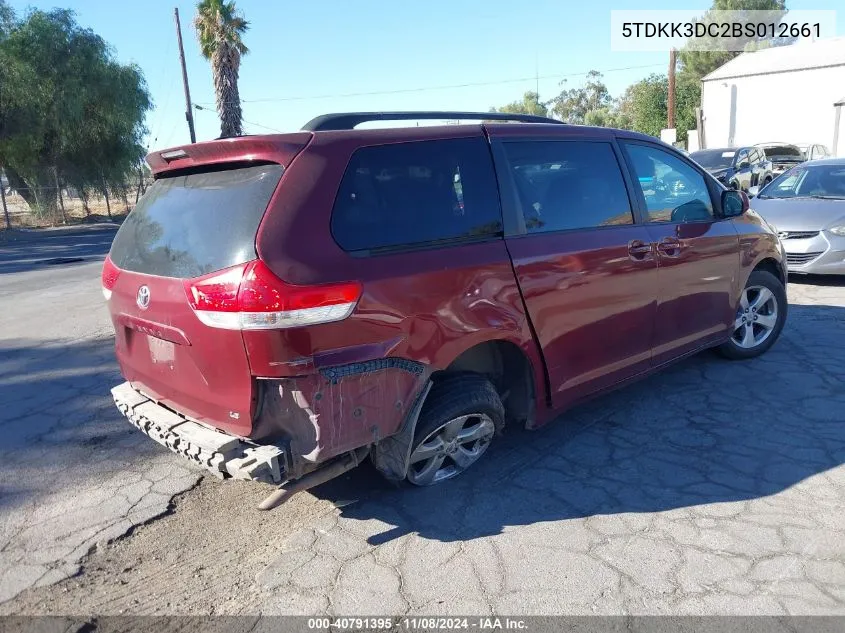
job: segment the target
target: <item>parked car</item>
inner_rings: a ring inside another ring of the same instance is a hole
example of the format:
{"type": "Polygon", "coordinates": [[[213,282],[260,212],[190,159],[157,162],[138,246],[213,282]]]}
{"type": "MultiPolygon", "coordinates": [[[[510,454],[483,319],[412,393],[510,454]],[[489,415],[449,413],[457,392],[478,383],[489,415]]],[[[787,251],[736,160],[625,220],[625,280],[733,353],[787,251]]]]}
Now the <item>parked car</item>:
{"type": "Polygon", "coordinates": [[[756,146],[759,149],[763,150],[766,156],[773,164],[772,171],[774,177],[776,177],[797,164],[805,161],[806,159],[801,149],[796,145],[781,143],[763,143],[756,146]]]}
{"type": "Polygon", "coordinates": [[[812,161],[795,166],[759,192],[752,204],[755,210],[777,228],[781,240],[785,248],[789,272],[823,274],[845,274],[845,158],[812,161]]]}
{"type": "Polygon", "coordinates": [[[730,188],[747,191],[752,187],[757,187],[769,183],[773,178],[773,163],[767,159],[763,151],[753,147],[742,147],[740,148],[721,148],[700,150],[691,153],[690,157],[703,167],[723,184],[730,188]]]}
{"type": "Polygon", "coordinates": [[[821,144],[799,144],[798,146],[806,160],[817,160],[832,157],[831,153],[827,147],[821,144]]]}
{"type": "Polygon", "coordinates": [[[143,433],[218,475],[286,485],[260,506],[271,508],[288,495],[354,467],[367,455],[385,477],[424,486],[449,479],[475,464],[507,422],[537,428],[577,402],[629,383],[699,350],[716,347],[730,359],[748,359],[763,353],[777,340],[787,316],[785,259],[774,230],[748,209],[746,194],[728,190],[674,148],[636,132],[561,124],[541,117],[480,113],[470,118],[516,120],[523,123],[353,129],[362,121],[467,118],[467,113],[361,113],[318,117],[296,133],[212,141],[151,153],[147,158],[156,180],[118,231],[103,268],[102,283],[116,334],[116,353],[125,382],[112,390],[117,406],[143,433]]]}

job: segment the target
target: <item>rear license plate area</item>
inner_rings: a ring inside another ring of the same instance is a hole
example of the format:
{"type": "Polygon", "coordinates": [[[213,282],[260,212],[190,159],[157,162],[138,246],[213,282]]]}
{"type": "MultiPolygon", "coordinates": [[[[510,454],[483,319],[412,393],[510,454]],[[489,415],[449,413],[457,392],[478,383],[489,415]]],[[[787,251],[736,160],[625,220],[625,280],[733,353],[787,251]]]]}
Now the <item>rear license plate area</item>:
{"type": "Polygon", "coordinates": [[[154,364],[164,364],[172,366],[175,360],[175,343],[147,335],[147,342],[151,359],[154,364]]]}

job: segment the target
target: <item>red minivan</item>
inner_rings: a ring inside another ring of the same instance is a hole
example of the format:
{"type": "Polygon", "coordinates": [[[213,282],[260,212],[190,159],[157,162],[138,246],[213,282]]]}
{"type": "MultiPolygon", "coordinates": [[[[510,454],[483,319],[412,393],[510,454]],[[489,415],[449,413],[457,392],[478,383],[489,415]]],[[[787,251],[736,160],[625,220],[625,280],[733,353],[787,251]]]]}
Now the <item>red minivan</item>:
{"type": "Polygon", "coordinates": [[[116,353],[126,382],[111,390],[119,408],[142,432],[218,475],[281,484],[289,494],[351,468],[367,456],[386,477],[423,486],[451,478],[475,463],[507,422],[538,427],[566,407],[639,378],[697,351],[714,347],[730,358],[753,358],[777,340],[787,316],[785,256],[774,230],[749,208],[744,193],[727,190],[681,152],[653,138],[629,131],[568,125],[535,116],[437,112],[323,115],[297,133],[216,140],[149,154],[155,181],[119,230],[104,265],[102,283],[116,332],[116,353]],[[356,129],[359,123],[384,119],[476,119],[483,124],[356,129]]]}

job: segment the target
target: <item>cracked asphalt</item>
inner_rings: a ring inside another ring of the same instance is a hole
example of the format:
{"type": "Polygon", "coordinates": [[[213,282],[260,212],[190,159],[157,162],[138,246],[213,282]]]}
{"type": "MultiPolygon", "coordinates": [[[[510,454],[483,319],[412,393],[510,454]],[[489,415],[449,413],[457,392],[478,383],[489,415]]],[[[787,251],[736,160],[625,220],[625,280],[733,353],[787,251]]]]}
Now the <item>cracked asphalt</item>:
{"type": "Polygon", "coordinates": [[[79,571],[79,562],[93,546],[126,533],[130,528],[165,512],[173,495],[195,485],[199,474],[160,451],[119,422],[107,387],[120,381],[112,350],[113,331],[100,291],[99,271],[114,234],[114,227],[93,227],[20,234],[0,245],[0,397],[0,603],[29,587],[52,584],[79,571]]]}
{"type": "Polygon", "coordinates": [[[729,362],[704,352],[648,379],[574,409],[539,432],[508,431],[471,471],[441,487],[395,490],[366,466],[302,495],[269,514],[254,509],[268,488],[207,478],[131,428],[113,408],[107,389],[119,379],[111,351],[111,331],[99,290],[99,264],[111,234],[94,230],[77,235],[49,236],[27,244],[0,244],[0,403],[0,613],[29,614],[207,613],[318,614],[845,614],[845,286],[845,280],[791,279],[789,320],[780,341],[765,357],[749,362],[729,362]],[[82,251],[92,260],[49,267],[39,261],[82,251]]]}

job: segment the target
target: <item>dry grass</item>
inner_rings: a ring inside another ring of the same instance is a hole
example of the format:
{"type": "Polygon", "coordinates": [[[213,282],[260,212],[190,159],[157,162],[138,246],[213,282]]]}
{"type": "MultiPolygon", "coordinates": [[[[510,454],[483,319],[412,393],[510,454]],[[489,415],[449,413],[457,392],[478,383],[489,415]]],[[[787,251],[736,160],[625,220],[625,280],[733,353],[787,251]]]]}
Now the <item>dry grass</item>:
{"type": "MultiPolygon", "coordinates": [[[[110,196],[108,206],[104,197],[96,198],[89,198],[87,213],[81,199],[63,193],[63,200],[64,214],[61,207],[57,207],[54,214],[44,214],[34,213],[24,199],[16,193],[6,193],[6,204],[10,220],[13,228],[30,228],[56,226],[67,224],[76,224],[109,220],[109,209],[112,219],[121,219],[135,206],[136,188],[129,188],[125,202],[121,196],[114,197],[110,196]]],[[[0,216],[0,229],[5,228],[5,219],[0,216]]]]}

